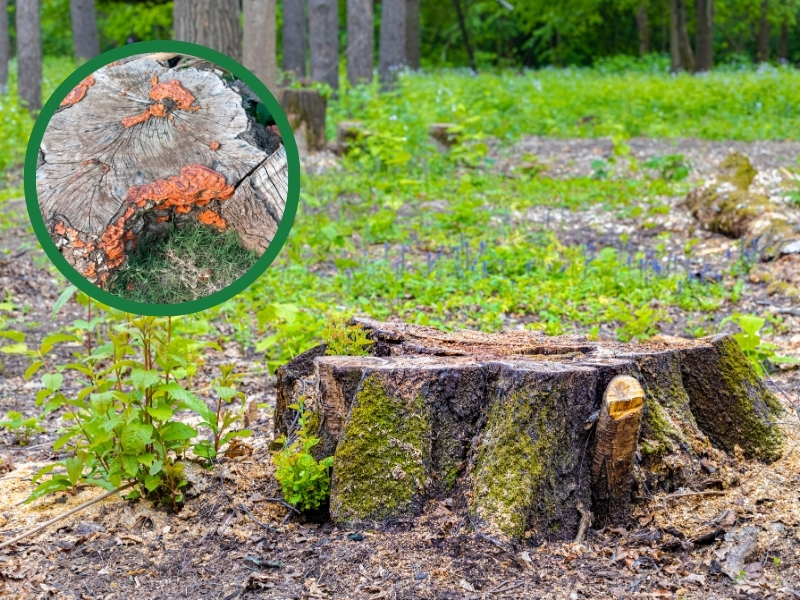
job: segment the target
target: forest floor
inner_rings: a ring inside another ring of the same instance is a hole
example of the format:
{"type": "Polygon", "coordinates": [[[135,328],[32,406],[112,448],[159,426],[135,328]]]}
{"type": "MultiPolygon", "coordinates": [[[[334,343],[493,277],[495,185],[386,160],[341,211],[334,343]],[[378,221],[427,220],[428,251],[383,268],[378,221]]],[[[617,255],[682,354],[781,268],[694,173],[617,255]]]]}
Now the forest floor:
{"type": "MultiPolygon", "coordinates": [[[[772,374],[786,411],[780,426],[787,440],[783,458],[770,465],[742,460],[729,472],[717,470],[709,489],[673,490],[638,500],[631,526],[590,531],[582,543],[547,542],[539,546],[499,547],[474,532],[465,516],[445,502],[430,501],[416,519],[394,520],[356,531],[294,514],[272,499],[280,495],[269,458],[275,388],[259,357],[231,342],[209,352],[197,378],[208,378],[218,364],[233,361],[249,374],[241,383],[247,398],[265,404],[246,444],[230,451],[211,472],[191,462],[185,506],[177,515],[144,502],[109,498],[0,553],[0,597],[101,599],[144,598],[367,598],[371,599],[586,598],[800,598],[800,420],[785,396],[800,400],[800,370],[783,369],[772,374]],[[721,569],[743,527],[756,527],[759,547],[733,582],[721,569]]],[[[574,209],[531,207],[523,217],[551,229],[563,244],[608,245],[627,233],[629,245],[645,252],[661,245],[681,250],[692,239],[692,268],[705,273],[722,272],[735,258],[736,241],[700,230],[678,196],[661,199],[669,210],[647,213],[648,227],[641,227],[643,215],[625,215],[591,206],[574,209]]],[[[80,307],[68,303],[54,320],[50,311],[64,280],[52,271],[26,226],[23,201],[10,202],[0,244],[17,258],[0,265],[0,289],[13,298],[34,342],[82,314],[80,307]]],[[[28,446],[15,445],[14,433],[0,434],[0,539],[6,539],[102,493],[98,488],[83,488],[74,496],[60,492],[21,506],[32,489],[30,477],[40,467],[61,457],[50,450],[59,425],[56,413],[44,418],[45,432],[33,436],[28,446]]],[[[747,153],[760,173],[755,184],[772,196],[780,196],[793,175],[800,144],[779,142],[708,142],[688,139],[677,142],[631,139],[631,155],[640,160],[682,153],[692,168],[687,182],[696,185],[714,171],[719,160],[734,149],[747,153]]],[[[787,298],[768,294],[764,284],[746,280],[740,300],[708,313],[667,307],[672,321],[661,326],[661,335],[685,335],[688,326],[715,332],[723,319],[737,311],[770,315],[769,339],[780,354],[800,356],[800,307],[787,298]]],[[[613,154],[609,140],[525,138],[512,148],[490,147],[496,169],[513,174],[521,165],[520,155],[535,155],[546,177],[567,178],[593,175],[613,154]]],[[[8,355],[0,384],[0,415],[12,410],[32,415],[39,382],[23,380],[26,359],[8,355]]],[[[336,158],[323,153],[305,164],[309,172],[336,168],[336,158]]],[[[613,338],[613,330],[600,328],[600,337],[613,338]]],[[[223,332],[231,324],[220,321],[214,325],[223,332]]]]}

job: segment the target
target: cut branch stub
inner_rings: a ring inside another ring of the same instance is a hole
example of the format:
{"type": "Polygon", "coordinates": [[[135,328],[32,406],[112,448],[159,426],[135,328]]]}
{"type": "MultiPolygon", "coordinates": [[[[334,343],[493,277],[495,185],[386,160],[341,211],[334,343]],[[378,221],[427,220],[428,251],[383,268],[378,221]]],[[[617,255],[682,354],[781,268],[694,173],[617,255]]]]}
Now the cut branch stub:
{"type": "Polygon", "coordinates": [[[53,239],[68,262],[92,282],[103,285],[135,246],[165,233],[171,224],[180,227],[191,224],[235,231],[244,247],[262,254],[272,240],[282,217],[287,193],[288,167],[279,136],[246,115],[242,96],[213,69],[170,67],[150,57],[138,57],[105,66],[86,78],[68,94],[44,131],[37,170],[37,188],[40,210],[53,239]]]}
{"type": "Polygon", "coordinates": [[[448,333],[415,325],[359,320],[373,341],[370,357],[326,356],[324,345],[309,350],[278,370],[276,434],[287,433],[296,419],[290,406],[303,394],[319,443],[313,451],[317,457],[334,455],[330,513],[336,522],[357,523],[416,514],[428,499],[448,495],[469,512],[475,524],[495,535],[508,538],[573,539],[588,506],[603,522],[626,518],[634,460],[638,460],[636,487],[665,490],[703,480],[699,459],[710,456],[719,462],[739,447],[748,456],[770,461],[780,456],[782,437],[770,417],[781,410],[779,402],[758,379],[736,343],[728,337],[632,345],[592,342],[581,336],[546,337],[527,330],[488,334],[466,331],[448,333]],[[727,413],[727,417],[713,418],[714,412],[727,413]]]}
{"type": "Polygon", "coordinates": [[[623,375],[615,377],[606,388],[599,412],[596,428],[592,467],[592,488],[594,513],[598,524],[608,521],[623,522],[627,517],[629,508],[635,455],[637,449],[644,404],[644,392],[640,383],[635,378],[623,375]]]}

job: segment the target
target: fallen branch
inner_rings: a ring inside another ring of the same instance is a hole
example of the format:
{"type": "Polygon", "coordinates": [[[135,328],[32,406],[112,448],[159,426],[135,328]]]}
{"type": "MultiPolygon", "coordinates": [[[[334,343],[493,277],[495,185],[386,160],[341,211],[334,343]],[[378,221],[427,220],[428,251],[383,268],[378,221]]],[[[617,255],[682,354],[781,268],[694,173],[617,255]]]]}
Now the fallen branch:
{"type": "Polygon", "coordinates": [[[98,502],[118,493],[134,486],[138,482],[134,481],[86,502],[26,532],[19,535],[12,539],[0,544],[0,549],[8,547],[30,536],[42,531],[51,525],[64,519],[98,502]]]}
{"type": "Polygon", "coordinates": [[[578,501],[577,508],[581,515],[581,519],[578,532],[574,541],[577,544],[582,543],[586,532],[589,526],[592,524],[593,518],[592,512],[587,510],[584,506],[583,502],[578,501]]]}

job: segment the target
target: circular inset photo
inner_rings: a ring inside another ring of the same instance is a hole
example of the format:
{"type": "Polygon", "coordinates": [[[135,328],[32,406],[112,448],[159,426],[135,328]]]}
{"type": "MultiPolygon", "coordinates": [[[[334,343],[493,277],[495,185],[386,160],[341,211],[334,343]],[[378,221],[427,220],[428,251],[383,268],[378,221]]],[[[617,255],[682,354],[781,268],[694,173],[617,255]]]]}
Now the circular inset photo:
{"type": "Polygon", "coordinates": [[[59,87],[37,120],[26,158],[25,186],[29,213],[35,230],[48,255],[71,282],[91,296],[114,307],[139,314],[167,315],[195,312],[228,299],[254,281],[274,259],[286,239],[295,214],[299,189],[299,159],[290,126],[276,99],[258,79],[237,62],[205,47],[179,42],[149,42],[118,48],[82,66],[59,87]]]}

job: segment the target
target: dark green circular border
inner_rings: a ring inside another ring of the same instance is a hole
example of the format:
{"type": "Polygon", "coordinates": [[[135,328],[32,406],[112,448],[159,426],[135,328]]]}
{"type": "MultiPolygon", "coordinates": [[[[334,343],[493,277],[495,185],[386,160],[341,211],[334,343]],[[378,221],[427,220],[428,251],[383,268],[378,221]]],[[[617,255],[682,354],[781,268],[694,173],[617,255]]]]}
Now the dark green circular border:
{"type": "Polygon", "coordinates": [[[77,68],[54,92],[43,108],[35,123],[27,148],[24,166],[24,188],[28,213],[35,233],[46,254],[62,274],[73,284],[92,298],[119,310],[141,315],[160,316],[174,316],[197,312],[211,308],[231,298],[251,285],[272,263],[284,245],[293,224],[299,200],[300,174],[299,154],[291,127],[279,103],[268,89],[254,74],[230,57],[206,47],[186,42],[164,40],[129,44],[103,53],[77,68]],[[206,297],[179,304],[148,304],[127,300],[103,290],[90,282],[67,262],[51,239],[39,207],[36,185],[36,172],[38,153],[46,128],[64,97],[86,77],[111,62],[135,55],[156,52],[170,52],[195,56],[209,61],[230,72],[244,82],[265,103],[276,122],[283,141],[288,163],[288,192],[284,212],[275,236],[266,251],[250,269],[236,281],[225,288],[206,297]]]}

